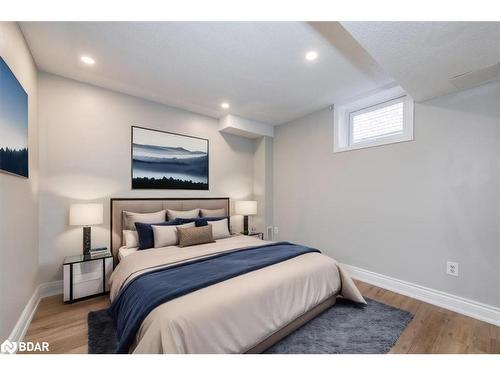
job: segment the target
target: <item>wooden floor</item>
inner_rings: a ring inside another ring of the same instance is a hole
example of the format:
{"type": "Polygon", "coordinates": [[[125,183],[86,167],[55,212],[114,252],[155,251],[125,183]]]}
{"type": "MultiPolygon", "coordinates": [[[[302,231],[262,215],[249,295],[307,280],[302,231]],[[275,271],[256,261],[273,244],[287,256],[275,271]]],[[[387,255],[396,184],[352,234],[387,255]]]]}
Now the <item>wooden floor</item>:
{"type": "MultiPolygon", "coordinates": [[[[375,300],[410,312],[415,316],[389,353],[500,353],[500,328],[429,304],[364,283],[355,281],[363,295],[375,300]]],[[[37,311],[25,337],[24,341],[45,341],[49,342],[51,353],[87,353],[87,316],[88,312],[105,308],[109,303],[107,295],[69,305],[62,304],[62,296],[53,296],[40,301],[37,311]]]]}

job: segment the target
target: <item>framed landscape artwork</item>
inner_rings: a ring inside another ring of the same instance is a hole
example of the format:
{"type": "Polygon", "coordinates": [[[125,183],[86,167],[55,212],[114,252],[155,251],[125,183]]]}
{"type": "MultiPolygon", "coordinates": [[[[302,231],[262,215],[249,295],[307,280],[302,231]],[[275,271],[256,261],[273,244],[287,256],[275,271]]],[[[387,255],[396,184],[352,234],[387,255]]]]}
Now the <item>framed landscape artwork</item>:
{"type": "Polygon", "coordinates": [[[209,143],[207,139],[132,126],[132,189],[172,189],[209,190],[209,143]]]}
{"type": "Polygon", "coordinates": [[[5,61],[0,56],[0,171],[19,176],[28,178],[28,168],[29,163],[28,154],[28,96],[19,82],[5,61]]]}

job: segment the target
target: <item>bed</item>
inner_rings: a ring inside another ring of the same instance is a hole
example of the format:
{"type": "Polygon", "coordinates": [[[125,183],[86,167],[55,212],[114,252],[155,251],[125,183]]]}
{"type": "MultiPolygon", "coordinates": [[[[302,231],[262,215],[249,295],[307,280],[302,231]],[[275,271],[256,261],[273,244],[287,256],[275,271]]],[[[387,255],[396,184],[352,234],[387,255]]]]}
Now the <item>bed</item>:
{"type": "Polygon", "coordinates": [[[336,261],[314,249],[288,243],[265,241],[250,236],[234,235],[209,243],[181,248],[177,246],[140,250],[134,249],[124,252],[122,235],[123,211],[146,213],[163,209],[188,210],[195,208],[217,209],[224,208],[226,215],[230,214],[230,202],[228,198],[136,199],[111,199],[111,248],[118,263],[110,279],[111,311],[119,328],[119,340],[124,343],[118,352],[139,353],[260,353],[333,305],[338,295],[362,304],[366,303],[350,277],[336,261]],[[203,267],[210,265],[219,271],[210,273],[211,281],[182,294],[176,294],[182,285],[189,286],[204,275],[203,267]],[[166,297],[157,293],[170,293],[174,297],[160,304],[166,297]],[[250,259],[255,263],[245,263],[250,259]],[[262,257],[270,258],[262,261],[262,257]]]}

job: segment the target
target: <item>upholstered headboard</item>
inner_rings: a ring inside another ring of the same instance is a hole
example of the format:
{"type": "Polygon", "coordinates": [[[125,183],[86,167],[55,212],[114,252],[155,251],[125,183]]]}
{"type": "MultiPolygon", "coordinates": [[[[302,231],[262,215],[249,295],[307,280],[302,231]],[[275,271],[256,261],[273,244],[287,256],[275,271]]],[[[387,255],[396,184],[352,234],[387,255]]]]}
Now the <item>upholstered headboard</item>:
{"type": "Polygon", "coordinates": [[[224,209],[228,217],[230,213],[230,202],[229,198],[224,197],[222,198],[111,198],[110,205],[111,212],[110,217],[111,238],[110,245],[113,254],[116,258],[118,250],[122,245],[123,211],[127,211],[141,213],[146,213],[159,211],[164,209],[183,210],[188,210],[196,208],[211,209],[224,209]]]}

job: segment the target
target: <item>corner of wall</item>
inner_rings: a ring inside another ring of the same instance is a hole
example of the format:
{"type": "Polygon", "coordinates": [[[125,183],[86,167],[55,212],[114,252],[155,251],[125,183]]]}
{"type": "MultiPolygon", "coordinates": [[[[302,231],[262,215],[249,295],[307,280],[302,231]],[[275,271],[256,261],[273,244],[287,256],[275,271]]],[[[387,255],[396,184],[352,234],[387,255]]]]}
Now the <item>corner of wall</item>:
{"type": "Polygon", "coordinates": [[[254,198],[257,202],[258,206],[258,213],[253,219],[252,225],[256,231],[264,233],[264,237],[267,238],[266,227],[272,226],[273,218],[273,143],[273,137],[262,137],[255,140],[254,167],[254,175],[253,186],[254,198]]]}
{"type": "Polygon", "coordinates": [[[10,336],[20,316],[36,289],[36,280],[38,265],[38,195],[39,191],[38,134],[38,119],[37,70],[28,46],[18,25],[14,22],[0,22],[0,54],[28,94],[28,138],[29,160],[29,179],[5,174],[0,172],[0,208],[0,250],[0,326],[0,341],[10,336]]]}

